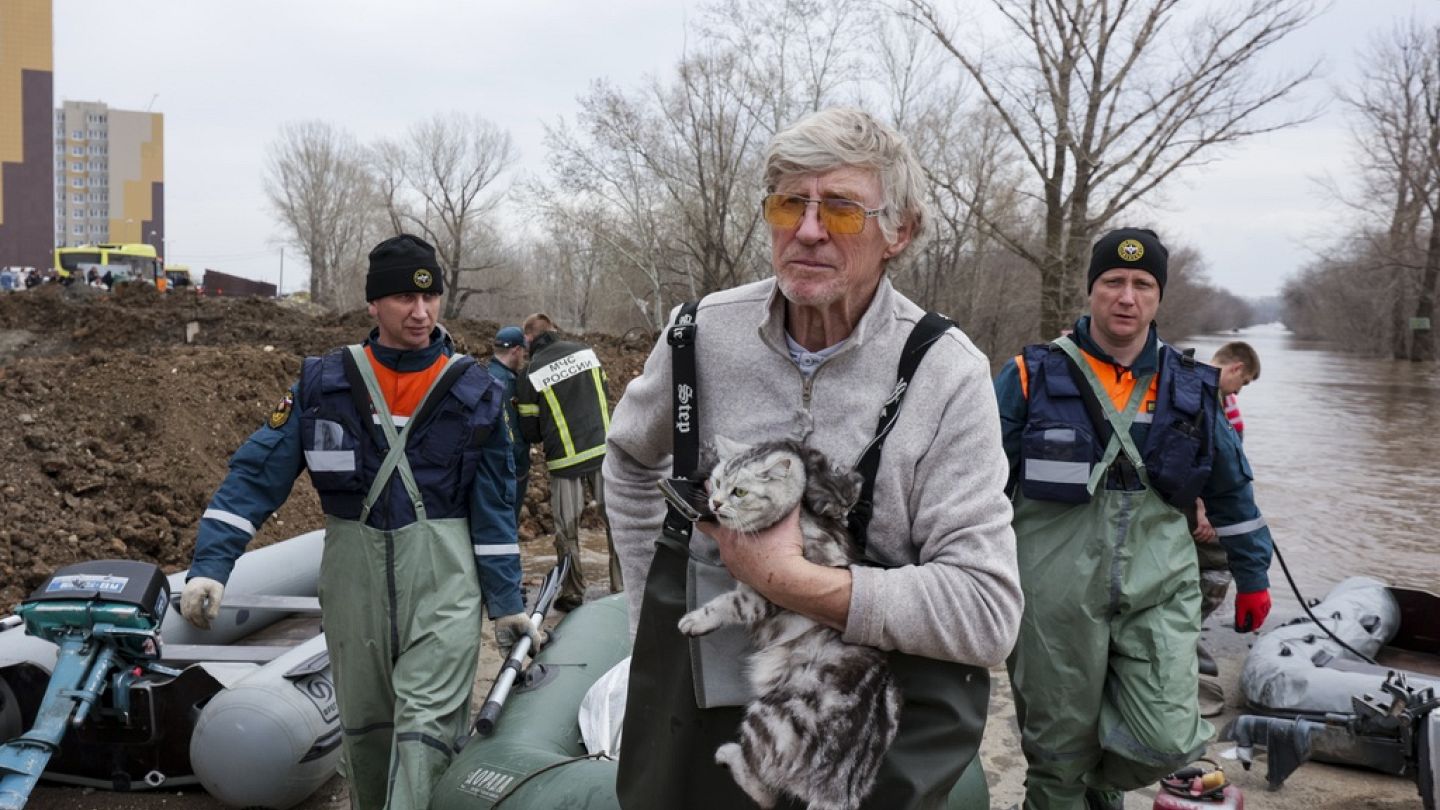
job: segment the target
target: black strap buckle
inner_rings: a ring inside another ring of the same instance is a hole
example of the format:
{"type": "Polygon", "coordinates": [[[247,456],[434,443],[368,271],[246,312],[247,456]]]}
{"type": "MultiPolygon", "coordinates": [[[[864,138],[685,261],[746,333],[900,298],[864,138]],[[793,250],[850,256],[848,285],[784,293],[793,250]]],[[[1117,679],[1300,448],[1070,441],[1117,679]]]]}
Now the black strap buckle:
{"type": "Polygon", "coordinates": [[[686,321],[677,323],[667,328],[667,342],[673,348],[685,348],[694,344],[696,324],[692,321],[686,321]]]}

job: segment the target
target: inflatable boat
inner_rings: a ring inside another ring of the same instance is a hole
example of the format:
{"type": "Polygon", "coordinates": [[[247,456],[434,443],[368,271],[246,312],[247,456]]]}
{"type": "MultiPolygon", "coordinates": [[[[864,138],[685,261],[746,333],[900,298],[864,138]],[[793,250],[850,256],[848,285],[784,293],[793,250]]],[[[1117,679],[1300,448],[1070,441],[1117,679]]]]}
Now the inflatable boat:
{"type": "MultiPolygon", "coordinates": [[[[227,587],[220,615],[208,631],[187,624],[171,597],[184,587],[184,571],[165,578],[148,563],[101,561],[68,567],[50,578],[21,607],[19,615],[0,617],[0,743],[7,754],[20,750],[54,708],[46,705],[81,690],[52,688],[51,682],[78,651],[91,655],[99,640],[116,642],[118,659],[86,664],[88,697],[79,697],[80,709],[44,762],[44,780],[127,792],[199,784],[228,806],[285,809],[300,802],[336,773],[341,737],[316,593],[324,532],[316,531],[249,552],[238,560],[227,587]],[[148,576],[155,576],[156,595],[141,600],[119,596],[129,583],[148,576]],[[117,626],[112,619],[130,605],[139,608],[117,626]],[[75,649],[66,646],[70,637],[80,638],[75,649]]],[[[14,777],[24,757],[0,757],[0,777],[14,777]]]]}
{"type": "Polygon", "coordinates": [[[1367,577],[1352,577],[1340,583],[1306,615],[1275,627],[1256,640],[1242,670],[1241,687],[1251,714],[1237,718],[1222,732],[1222,738],[1236,741],[1240,761],[1248,767],[1255,747],[1268,749],[1270,787],[1277,788],[1306,759],[1361,766],[1416,779],[1426,810],[1436,808],[1435,778],[1440,772],[1440,658],[1440,596],[1418,590],[1394,587],[1367,577]]]}
{"type": "MultiPolygon", "coordinates": [[[[531,663],[488,736],[473,735],[434,789],[430,810],[555,810],[618,810],[615,788],[618,761],[605,753],[589,754],[582,737],[578,711],[589,687],[630,654],[627,610],[624,593],[589,602],[566,616],[552,632],[551,639],[531,663]]],[[[948,810],[979,810],[989,807],[989,793],[978,756],[949,795],[948,810]]]]}

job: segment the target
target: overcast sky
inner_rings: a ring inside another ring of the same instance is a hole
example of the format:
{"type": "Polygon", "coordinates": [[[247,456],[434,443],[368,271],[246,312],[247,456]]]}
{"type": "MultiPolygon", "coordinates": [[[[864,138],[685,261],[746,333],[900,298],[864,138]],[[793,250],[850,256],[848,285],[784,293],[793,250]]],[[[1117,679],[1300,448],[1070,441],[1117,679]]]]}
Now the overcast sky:
{"type": "MultiPolygon", "coordinates": [[[[521,171],[543,172],[542,123],[574,118],[578,98],[597,77],[632,89],[646,76],[670,71],[686,43],[686,24],[697,5],[676,0],[407,0],[252,0],[242,3],[212,3],[189,0],[54,0],[55,100],[98,100],[117,108],[160,111],[165,114],[166,262],[208,267],[274,283],[281,272],[280,230],[261,192],[265,148],[284,123],[319,117],[348,130],[363,142],[402,134],[412,123],[439,112],[477,112],[510,132],[521,154],[521,171]]],[[[1325,200],[1315,178],[1347,176],[1349,134],[1339,106],[1334,103],[1320,120],[1232,148],[1168,185],[1163,208],[1136,216],[1151,217],[1165,237],[1201,248],[1216,283],[1246,297],[1273,294],[1339,227],[1343,211],[1325,200]]],[[[1326,76],[1309,87],[1306,102],[1323,103],[1354,74],[1357,54],[1373,36],[1413,13],[1432,21],[1440,18],[1437,0],[1335,0],[1329,10],[1273,53],[1274,64],[1301,64],[1323,56],[1326,76]]],[[[292,250],[285,258],[285,290],[306,286],[304,265],[292,250]]]]}

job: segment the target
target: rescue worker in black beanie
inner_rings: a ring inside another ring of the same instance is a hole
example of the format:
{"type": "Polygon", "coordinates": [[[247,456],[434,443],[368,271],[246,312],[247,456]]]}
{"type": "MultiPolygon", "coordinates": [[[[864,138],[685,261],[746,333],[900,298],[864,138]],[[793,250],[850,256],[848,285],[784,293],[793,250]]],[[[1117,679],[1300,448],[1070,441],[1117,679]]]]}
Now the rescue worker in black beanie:
{"type": "Polygon", "coordinates": [[[363,810],[423,810],[467,729],[484,605],[501,648],[527,633],[537,645],[543,640],[524,613],[514,511],[515,481],[503,386],[471,358],[457,353],[437,321],[443,280],[434,250],[418,237],[403,234],[384,241],[371,252],[366,287],[369,313],[378,323],[365,342],[304,360],[300,380],[232,458],[229,473],[203,514],[180,608],[186,620],[204,629],[219,615],[226,580],[257,529],[286,500],[300,471],[308,469],[327,518],[318,586],[341,726],[351,806],[363,810]]]}
{"type": "Polygon", "coordinates": [[[1122,228],[1111,231],[1100,238],[1094,245],[1087,275],[1087,295],[1092,291],[1097,278],[1112,267],[1119,266],[1145,271],[1154,277],[1158,285],[1161,300],[1168,275],[1168,251],[1153,230],[1134,228],[1122,228]]]}
{"type": "Polygon", "coordinates": [[[1254,499],[1250,474],[1239,440],[1220,406],[1218,371],[1159,341],[1154,320],[1167,278],[1168,252],[1152,230],[1124,228],[1105,233],[1094,246],[1088,272],[1089,314],[1079,319],[1069,335],[1027,348],[1004,366],[995,381],[1005,451],[1010,461],[1017,554],[1025,601],[1019,639],[1008,662],[1027,765],[1025,810],[1121,810],[1124,793],[1152,783],[1202,755],[1213,730],[1201,717],[1197,697],[1201,593],[1194,546],[1185,513],[1202,497],[1237,583],[1235,621],[1238,632],[1258,631],[1270,609],[1268,574],[1273,541],[1254,499]]]}

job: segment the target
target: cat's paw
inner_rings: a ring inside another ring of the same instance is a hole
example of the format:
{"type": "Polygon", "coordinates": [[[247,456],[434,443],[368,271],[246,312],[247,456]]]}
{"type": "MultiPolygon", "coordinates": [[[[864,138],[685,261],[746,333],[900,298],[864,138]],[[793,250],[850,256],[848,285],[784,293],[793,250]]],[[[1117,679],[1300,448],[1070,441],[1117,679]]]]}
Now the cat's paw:
{"type": "Polygon", "coordinates": [[[678,621],[678,628],[682,634],[693,637],[707,634],[717,628],[713,621],[706,620],[704,609],[688,612],[678,621]]]}

